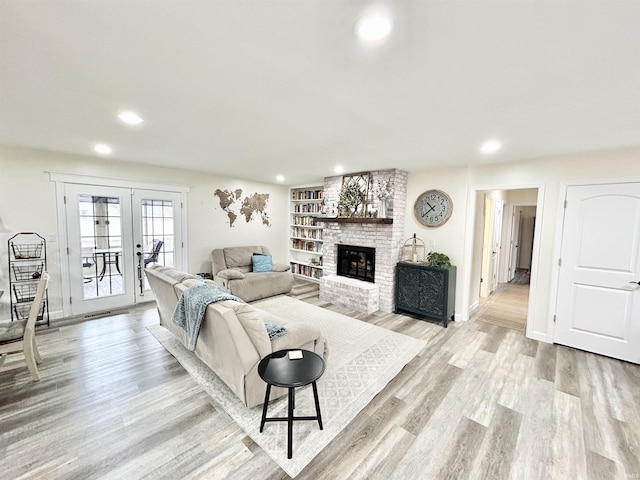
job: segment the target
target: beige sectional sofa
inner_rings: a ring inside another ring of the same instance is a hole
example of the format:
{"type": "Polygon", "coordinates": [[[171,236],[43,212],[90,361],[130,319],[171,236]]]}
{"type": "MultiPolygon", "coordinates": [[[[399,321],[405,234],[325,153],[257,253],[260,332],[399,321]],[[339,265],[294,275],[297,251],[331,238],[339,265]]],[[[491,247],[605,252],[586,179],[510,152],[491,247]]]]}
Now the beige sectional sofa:
{"type": "Polygon", "coordinates": [[[293,284],[293,276],[289,265],[273,263],[271,271],[263,272],[255,272],[252,263],[253,254],[271,255],[269,251],[265,246],[243,246],[241,247],[231,247],[220,249],[214,249],[211,254],[213,276],[217,283],[230,293],[239,297],[248,302],[280,294],[288,293],[291,289],[293,284]]]}
{"type": "MultiPolygon", "coordinates": [[[[310,350],[324,357],[326,348],[325,339],[318,328],[313,324],[300,322],[290,323],[245,303],[229,300],[208,304],[200,330],[194,354],[216,373],[247,407],[253,407],[263,403],[266,385],[257,372],[258,363],[264,357],[273,352],[284,349],[297,348],[310,350]],[[287,334],[270,341],[264,321],[284,325],[287,334]]],[[[153,264],[146,268],[146,275],[156,299],[161,324],[169,330],[187,347],[188,342],[186,332],[172,322],[172,316],[181,295],[189,287],[203,283],[196,276],[172,268],[153,264]]],[[[273,387],[271,391],[271,399],[284,395],[287,390],[273,387]]]]}

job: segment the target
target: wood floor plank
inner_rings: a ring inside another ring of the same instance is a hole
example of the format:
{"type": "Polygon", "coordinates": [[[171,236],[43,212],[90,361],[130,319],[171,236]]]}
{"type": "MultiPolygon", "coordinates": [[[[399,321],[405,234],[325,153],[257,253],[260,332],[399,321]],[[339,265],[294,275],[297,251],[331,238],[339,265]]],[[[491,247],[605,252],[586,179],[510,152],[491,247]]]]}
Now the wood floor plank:
{"type": "Polygon", "coordinates": [[[463,416],[449,445],[448,452],[440,469],[434,478],[445,480],[451,480],[469,477],[473,471],[473,465],[483,440],[486,431],[485,427],[463,416]]]}
{"type": "Polygon", "coordinates": [[[522,419],[522,414],[499,405],[496,409],[481,447],[469,476],[469,480],[500,479],[510,478],[510,473],[522,419]]]}
{"type": "Polygon", "coordinates": [[[393,425],[374,448],[357,467],[349,477],[352,480],[385,479],[389,477],[408,448],[416,438],[398,425],[393,425]]]}
{"type": "Polygon", "coordinates": [[[629,477],[623,473],[623,471],[617,462],[602,456],[594,452],[587,450],[586,454],[587,474],[589,480],[597,480],[609,478],[609,479],[616,480],[628,479],[629,477]]]}
{"type": "Polygon", "coordinates": [[[580,390],[577,359],[578,354],[575,350],[568,348],[557,348],[556,367],[556,388],[560,391],[578,397],[580,396],[580,390]]]}
{"type": "Polygon", "coordinates": [[[586,456],[583,436],[581,404],[579,398],[564,392],[556,390],[554,394],[553,408],[554,426],[551,448],[551,459],[553,467],[550,471],[550,477],[559,480],[569,478],[587,478],[586,456]]]}
{"type": "Polygon", "coordinates": [[[511,478],[516,479],[530,478],[535,479],[545,479],[550,478],[552,465],[551,456],[551,443],[555,426],[552,417],[555,387],[553,383],[539,378],[535,370],[532,370],[527,381],[523,386],[518,403],[523,414],[511,471],[511,478]]]}
{"type": "Polygon", "coordinates": [[[556,358],[557,346],[555,345],[541,343],[538,347],[535,364],[535,367],[538,377],[551,382],[555,382],[556,366],[556,358]]]}

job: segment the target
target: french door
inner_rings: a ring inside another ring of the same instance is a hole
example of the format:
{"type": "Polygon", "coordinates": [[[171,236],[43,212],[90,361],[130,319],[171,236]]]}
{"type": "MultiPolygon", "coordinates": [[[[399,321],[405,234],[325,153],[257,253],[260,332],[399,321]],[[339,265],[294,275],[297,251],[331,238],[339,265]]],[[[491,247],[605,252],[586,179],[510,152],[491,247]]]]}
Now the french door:
{"type": "Polygon", "coordinates": [[[66,183],[65,188],[65,201],[67,236],[67,259],[68,263],[71,315],[78,315],[118,308],[154,299],[144,275],[144,266],[151,261],[182,269],[182,220],[181,197],[179,193],[117,187],[74,184],[66,183]]]}

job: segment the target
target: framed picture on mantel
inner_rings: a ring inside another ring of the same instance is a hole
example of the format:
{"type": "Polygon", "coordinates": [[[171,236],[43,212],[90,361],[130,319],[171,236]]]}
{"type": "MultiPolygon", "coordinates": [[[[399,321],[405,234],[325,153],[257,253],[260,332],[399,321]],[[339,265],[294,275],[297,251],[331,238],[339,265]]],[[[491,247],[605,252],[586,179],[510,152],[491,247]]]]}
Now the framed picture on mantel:
{"type": "Polygon", "coordinates": [[[338,216],[350,218],[357,217],[366,217],[369,203],[369,191],[371,179],[369,172],[361,172],[343,176],[341,190],[339,195],[338,210],[338,216]]]}

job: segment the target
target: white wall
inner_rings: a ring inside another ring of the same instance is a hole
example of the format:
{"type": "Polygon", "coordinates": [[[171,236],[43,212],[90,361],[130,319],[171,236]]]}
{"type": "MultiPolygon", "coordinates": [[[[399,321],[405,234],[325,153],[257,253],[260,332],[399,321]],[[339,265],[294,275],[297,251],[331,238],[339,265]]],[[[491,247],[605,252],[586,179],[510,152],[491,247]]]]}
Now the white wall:
{"type": "MultiPolygon", "coordinates": [[[[474,235],[481,231],[476,204],[479,197],[477,190],[509,190],[526,187],[540,188],[542,201],[537,214],[540,232],[539,263],[532,266],[536,279],[531,288],[532,308],[527,333],[538,339],[551,341],[552,297],[556,230],[558,226],[561,182],[594,179],[640,178],[640,148],[555,157],[527,162],[441,169],[426,169],[409,174],[407,192],[407,213],[405,221],[405,239],[416,233],[429,247],[431,239],[435,242],[435,249],[447,254],[458,268],[456,300],[456,318],[463,319],[477,298],[471,290],[471,281],[478,264],[478,255],[473,243],[474,235]],[[413,211],[415,201],[420,194],[431,188],[442,189],[451,196],[454,206],[452,218],[440,228],[431,229],[421,226],[415,218],[413,211]]],[[[262,243],[270,248],[277,260],[286,261],[288,245],[288,191],[286,187],[265,183],[256,183],[176,169],[165,169],[100,159],[9,147],[0,147],[0,215],[6,227],[14,232],[31,230],[47,234],[57,232],[57,217],[54,187],[44,170],[51,171],[189,185],[189,271],[207,271],[209,253],[212,248],[230,245],[262,243]],[[252,192],[271,193],[270,208],[272,227],[267,227],[258,222],[247,224],[240,217],[233,229],[229,227],[213,193],[216,188],[229,189],[242,188],[244,193],[252,192]]],[[[0,233],[0,289],[7,290],[8,280],[6,241],[12,234],[0,233]]],[[[59,257],[55,245],[50,245],[50,268],[53,274],[52,293],[59,292],[59,257]]],[[[7,318],[8,294],[0,299],[0,319],[7,318]]],[[[52,298],[52,304],[61,299],[52,298]]]]}
{"type": "Polygon", "coordinates": [[[478,200],[477,190],[529,188],[540,187],[542,202],[538,209],[537,218],[540,229],[539,263],[531,266],[538,280],[532,284],[530,318],[527,332],[534,338],[551,342],[552,318],[550,293],[553,288],[554,276],[556,231],[559,220],[559,197],[561,182],[596,179],[616,179],[623,178],[640,179],[640,148],[561,156],[526,162],[444,169],[432,169],[410,174],[407,203],[411,209],[419,193],[430,188],[442,189],[451,196],[454,204],[453,217],[443,226],[434,230],[428,230],[418,224],[410,210],[407,216],[405,226],[405,237],[415,232],[426,241],[431,238],[436,239],[437,249],[449,255],[458,268],[456,300],[456,317],[467,315],[469,306],[476,301],[475,292],[470,292],[472,275],[477,268],[477,251],[474,251],[473,236],[478,230],[476,204],[478,200]]]}
{"type": "MultiPolygon", "coordinates": [[[[22,231],[35,231],[46,237],[57,233],[57,220],[55,184],[49,180],[48,172],[68,173],[189,186],[188,203],[188,270],[192,272],[203,272],[210,271],[209,253],[214,248],[238,245],[266,245],[274,256],[274,261],[288,263],[288,189],[284,186],[266,183],[259,183],[176,169],[159,168],[124,162],[26,149],[0,146],[0,216],[5,226],[12,233],[0,233],[0,289],[6,292],[0,300],[0,320],[9,318],[9,313],[7,240],[16,233],[22,231]],[[234,190],[241,187],[244,196],[257,192],[270,194],[268,210],[271,221],[270,228],[258,220],[247,223],[242,215],[237,218],[233,228],[229,227],[226,216],[213,193],[217,188],[234,190]]],[[[50,287],[50,311],[57,312],[62,311],[59,243],[48,243],[48,268],[52,276],[50,287]]]]}
{"type": "Polygon", "coordinates": [[[522,188],[524,189],[512,190],[508,191],[507,194],[506,200],[508,204],[521,205],[535,205],[537,201],[537,189],[533,188],[522,188]]]}

